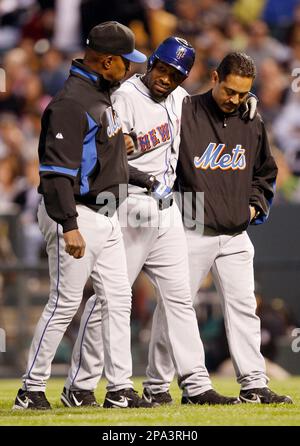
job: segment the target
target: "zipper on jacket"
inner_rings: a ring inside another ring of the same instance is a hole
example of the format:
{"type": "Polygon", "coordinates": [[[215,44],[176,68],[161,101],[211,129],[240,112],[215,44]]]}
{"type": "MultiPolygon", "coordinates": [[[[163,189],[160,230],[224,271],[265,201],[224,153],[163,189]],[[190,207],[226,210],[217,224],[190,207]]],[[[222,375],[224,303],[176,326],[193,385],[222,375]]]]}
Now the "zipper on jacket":
{"type": "Polygon", "coordinates": [[[224,116],[223,121],[223,127],[227,127],[227,118],[228,117],[224,116]]]}

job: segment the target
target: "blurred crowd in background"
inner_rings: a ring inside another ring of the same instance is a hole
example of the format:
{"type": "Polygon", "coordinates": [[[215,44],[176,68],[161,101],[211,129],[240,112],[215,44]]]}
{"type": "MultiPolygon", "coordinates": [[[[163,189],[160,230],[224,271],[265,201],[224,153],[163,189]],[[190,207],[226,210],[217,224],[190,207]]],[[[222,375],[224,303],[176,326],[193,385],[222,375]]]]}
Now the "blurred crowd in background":
{"type": "MultiPolygon", "coordinates": [[[[39,200],[36,188],[39,182],[37,153],[41,114],[51,99],[62,86],[67,77],[71,60],[82,55],[85,40],[90,29],[99,23],[108,20],[116,20],[131,27],[136,36],[137,47],[149,55],[160,42],[170,35],[176,35],[184,38],[196,48],[196,62],[190,75],[183,85],[191,95],[210,89],[210,73],[230,50],[243,51],[252,56],[257,66],[258,74],[252,91],[259,97],[259,111],[266,124],[279,170],[275,203],[300,203],[300,0],[98,0],[0,0],[0,214],[18,213],[22,231],[22,250],[17,254],[10,243],[7,226],[0,218],[0,264],[21,260],[27,265],[34,265],[45,257],[43,239],[37,226],[36,213],[39,200]]],[[[133,319],[137,321],[135,326],[140,340],[148,340],[150,320],[155,302],[155,292],[142,275],[134,287],[135,301],[133,319]]],[[[273,324],[280,336],[292,323],[288,316],[273,308],[268,313],[277,314],[280,322],[273,324]]],[[[206,311],[199,312],[200,327],[203,313],[209,321],[210,306],[205,305],[206,311]]],[[[219,360],[208,354],[212,369],[219,360]]],[[[0,290],[4,280],[14,280],[0,273],[0,290]]],[[[209,302],[209,291],[200,302],[209,302]]],[[[137,68],[142,71],[147,67],[133,67],[133,72],[137,68]]],[[[275,339],[276,333],[270,336],[275,339]]]]}

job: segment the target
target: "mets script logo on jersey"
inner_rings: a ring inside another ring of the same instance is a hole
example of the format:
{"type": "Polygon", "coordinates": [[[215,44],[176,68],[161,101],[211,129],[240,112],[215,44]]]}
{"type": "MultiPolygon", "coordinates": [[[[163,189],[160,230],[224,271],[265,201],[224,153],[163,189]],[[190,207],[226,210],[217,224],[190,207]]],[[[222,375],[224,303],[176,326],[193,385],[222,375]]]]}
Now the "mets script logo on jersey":
{"type": "Polygon", "coordinates": [[[165,142],[169,140],[170,140],[170,132],[168,123],[165,123],[153,129],[142,135],[138,135],[137,139],[140,147],[141,152],[145,152],[150,150],[154,148],[160,144],[161,142],[165,142]]]}
{"type": "Polygon", "coordinates": [[[184,47],[180,46],[176,52],[176,57],[177,59],[181,59],[185,56],[186,52],[186,49],[184,47]]]}
{"type": "Polygon", "coordinates": [[[106,117],[108,122],[107,133],[109,138],[117,134],[121,129],[121,122],[116,112],[111,108],[113,107],[108,107],[105,111],[106,117]]]}
{"type": "Polygon", "coordinates": [[[243,149],[241,145],[237,145],[232,151],[232,155],[228,153],[223,154],[226,147],[225,144],[210,143],[201,157],[194,157],[194,164],[197,169],[201,168],[201,169],[205,170],[209,169],[214,170],[218,169],[225,170],[244,170],[246,166],[245,150],[243,149]]]}

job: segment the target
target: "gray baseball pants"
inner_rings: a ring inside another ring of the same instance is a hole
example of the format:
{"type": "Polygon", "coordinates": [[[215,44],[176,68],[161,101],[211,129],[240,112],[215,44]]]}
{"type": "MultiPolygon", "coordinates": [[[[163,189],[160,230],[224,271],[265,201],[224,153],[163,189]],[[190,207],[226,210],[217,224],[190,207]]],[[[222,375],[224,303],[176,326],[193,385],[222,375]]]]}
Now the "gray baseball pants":
{"type": "MultiPolygon", "coordinates": [[[[253,267],[254,247],[246,232],[238,233],[234,235],[220,235],[211,230],[206,230],[203,235],[191,230],[186,230],[188,248],[192,295],[195,297],[204,278],[210,270],[221,301],[230,352],[238,382],[243,389],[266,387],[268,380],[265,370],[265,363],[260,351],[261,338],[260,333],[260,319],[255,315],[256,301],[254,293],[254,274],[253,267]]],[[[154,323],[152,330],[152,358],[147,369],[147,381],[143,384],[154,392],[167,390],[163,384],[158,390],[156,383],[158,377],[166,383],[170,382],[175,374],[171,370],[171,359],[168,355],[162,338],[164,335],[161,331],[159,323],[154,323]]],[[[160,310],[159,306],[155,310],[154,321],[158,321],[160,310]]]]}
{"type": "MultiPolygon", "coordinates": [[[[122,228],[127,259],[129,279],[132,284],[140,271],[144,269],[158,291],[159,298],[157,311],[153,323],[152,338],[150,346],[148,375],[154,391],[163,388],[167,389],[173,377],[174,365],[180,381],[180,386],[188,396],[192,396],[204,392],[212,387],[204,362],[204,351],[200,337],[195,313],[192,303],[189,282],[188,259],[186,241],[180,212],[176,204],[162,211],[158,211],[157,204],[151,197],[131,194],[128,199],[126,215],[131,225],[122,228]],[[155,334],[156,327],[164,333],[162,337],[165,341],[163,347],[168,353],[166,357],[167,361],[157,362],[155,346],[159,344],[160,339],[155,334]],[[133,219],[139,209],[139,221],[133,219]],[[167,369],[169,381],[165,382],[165,373],[167,369]]],[[[72,389],[78,389],[94,390],[102,374],[101,361],[102,340],[98,335],[100,329],[102,309],[94,295],[87,302],[82,318],[78,337],[74,347],[71,366],[65,386],[72,389]]],[[[106,374],[106,361],[104,357],[106,374]]]]}
{"type": "Polygon", "coordinates": [[[87,280],[91,277],[95,293],[95,302],[101,306],[102,318],[102,325],[97,326],[97,339],[101,337],[103,344],[102,353],[105,359],[106,374],[108,381],[108,390],[117,390],[134,386],[130,378],[132,374],[132,364],[130,342],[131,291],[127,273],[126,259],[120,226],[116,213],[110,218],[103,216],[82,205],[77,205],[78,219],[78,227],[86,243],[85,255],[80,259],[75,259],[64,251],[65,245],[61,226],[54,222],[47,214],[43,201],[38,208],[38,219],[40,228],[46,240],[49,265],[50,283],[50,295],[41,317],[37,325],[30,349],[26,372],[23,378],[23,389],[33,391],[44,391],[51,372],[51,364],[58,346],[68,326],[78,309],[82,298],[83,290],[87,280]]]}

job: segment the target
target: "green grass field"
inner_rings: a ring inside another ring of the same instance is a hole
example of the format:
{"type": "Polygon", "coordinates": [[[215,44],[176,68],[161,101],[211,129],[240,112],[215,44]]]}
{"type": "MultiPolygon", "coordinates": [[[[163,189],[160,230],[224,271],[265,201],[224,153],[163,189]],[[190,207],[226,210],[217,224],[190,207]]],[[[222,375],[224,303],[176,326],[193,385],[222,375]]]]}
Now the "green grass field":
{"type": "MultiPolygon", "coordinates": [[[[57,379],[50,380],[47,390],[47,396],[54,410],[48,412],[36,411],[12,411],[11,409],[20,381],[16,380],[0,380],[0,425],[5,426],[90,426],[94,425],[99,426],[279,426],[300,426],[300,377],[294,377],[284,381],[272,381],[270,386],[274,391],[292,396],[295,404],[282,406],[266,405],[258,405],[242,404],[238,406],[180,406],[180,392],[175,382],[172,384],[171,391],[174,401],[173,406],[150,409],[69,409],[63,408],[59,398],[63,384],[63,380],[57,379]]],[[[238,395],[239,387],[233,379],[227,379],[213,378],[214,387],[220,392],[229,395],[238,395]]],[[[98,386],[97,395],[98,401],[102,403],[105,393],[105,381],[98,386]]],[[[140,392],[142,388],[142,379],[134,379],[136,389],[140,392]]]]}

